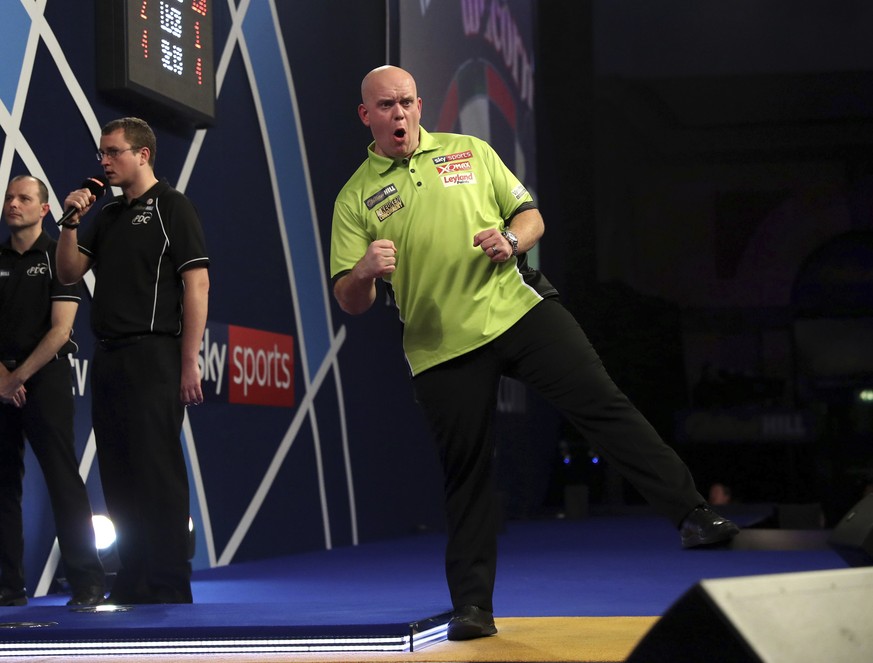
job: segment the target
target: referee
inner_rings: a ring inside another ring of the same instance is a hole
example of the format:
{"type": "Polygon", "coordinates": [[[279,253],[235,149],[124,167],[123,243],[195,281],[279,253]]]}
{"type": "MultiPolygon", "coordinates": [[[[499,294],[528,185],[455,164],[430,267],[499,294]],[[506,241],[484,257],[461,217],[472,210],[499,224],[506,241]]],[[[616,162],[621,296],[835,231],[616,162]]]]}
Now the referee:
{"type": "Polygon", "coordinates": [[[68,357],[78,349],[72,338],[72,327],[80,299],[77,286],[62,286],[57,279],[55,264],[56,242],[42,230],[42,222],[49,210],[46,184],[34,177],[23,175],[11,179],[4,198],[3,215],[10,230],[10,238],[0,246],[0,605],[23,605],[27,603],[23,565],[24,544],[21,502],[22,494],[24,440],[26,436],[43,471],[55,519],[57,536],[65,571],[73,593],[68,605],[97,605],[104,600],[104,572],[96,550],[91,509],[84,483],[79,475],[74,446],[74,405],[71,368],[68,357]]]}
{"type": "Polygon", "coordinates": [[[139,118],[120,118],[103,126],[98,156],[108,182],[123,192],[109,201],[80,233],[77,225],[97,198],[85,188],[69,193],[64,208],[78,210],[64,225],[58,244],[58,266],[62,282],[77,282],[93,265],[96,269],[90,322],[97,341],[92,372],[92,417],[104,494],[117,534],[120,567],[108,601],[113,604],[166,603],[191,603],[188,520],[190,512],[187,470],[180,439],[185,406],[203,403],[199,351],[207,317],[209,261],[199,216],[188,198],[154,175],[156,139],[151,127],[139,118]]]}

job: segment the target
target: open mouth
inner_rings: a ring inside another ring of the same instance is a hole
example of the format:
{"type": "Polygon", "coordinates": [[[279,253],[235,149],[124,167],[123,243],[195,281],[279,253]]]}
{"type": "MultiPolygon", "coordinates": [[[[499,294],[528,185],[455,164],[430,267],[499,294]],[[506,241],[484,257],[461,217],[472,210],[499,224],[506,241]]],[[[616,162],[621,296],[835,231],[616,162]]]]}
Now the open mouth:
{"type": "Polygon", "coordinates": [[[404,138],[406,134],[406,130],[402,128],[400,128],[395,131],[393,135],[396,137],[400,138],[404,138]]]}

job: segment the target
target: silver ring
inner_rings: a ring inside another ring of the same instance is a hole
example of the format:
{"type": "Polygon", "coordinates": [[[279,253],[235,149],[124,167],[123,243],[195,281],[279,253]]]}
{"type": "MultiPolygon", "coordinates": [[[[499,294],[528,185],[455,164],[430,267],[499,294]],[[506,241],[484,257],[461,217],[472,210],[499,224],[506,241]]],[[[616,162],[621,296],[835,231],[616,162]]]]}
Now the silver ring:
{"type": "Polygon", "coordinates": [[[492,255],[494,255],[496,254],[496,245],[494,245],[491,247],[492,255]]]}

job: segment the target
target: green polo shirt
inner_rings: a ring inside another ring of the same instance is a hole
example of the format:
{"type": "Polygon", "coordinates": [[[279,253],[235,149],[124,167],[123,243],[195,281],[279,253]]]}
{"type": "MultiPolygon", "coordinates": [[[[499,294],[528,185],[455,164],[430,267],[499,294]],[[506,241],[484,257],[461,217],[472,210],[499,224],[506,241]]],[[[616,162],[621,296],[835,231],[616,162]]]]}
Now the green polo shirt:
{"type": "Polygon", "coordinates": [[[502,229],[518,210],[534,207],[530,194],[486,142],[471,136],[442,133],[430,134],[421,128],[419,149],[409,158],[397,161],[377,155],[371,143],[367,158],[341,190],[335,204],[332,226],[330,269],[334,280],[349,272],[362,257],[371,242],[381,238],[393,241],[397,251],[396,271],[384,278],[391,288],[404,326],[403,347],[413,375],[484,345],[502,334],[543,298],[540,293],[525,282],[518,259],[493,264],[479,247],[473,247],[473,235],[488,228],[502,229]]]}

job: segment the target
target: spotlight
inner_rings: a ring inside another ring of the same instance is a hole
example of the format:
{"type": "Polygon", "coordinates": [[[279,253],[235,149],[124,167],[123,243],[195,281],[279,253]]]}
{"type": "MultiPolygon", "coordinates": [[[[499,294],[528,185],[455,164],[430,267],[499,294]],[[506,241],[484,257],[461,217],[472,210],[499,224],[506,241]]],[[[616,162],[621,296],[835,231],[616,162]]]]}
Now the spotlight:
{"type": "Polygon", "coordinates": [[[193,520],[189,515],[188,526],[188,561],[192,560],[195,554],[196,548],[196,536],[194,530],[194,524],[193,520]]]}
{"type": "Polygon", "coordinates": [[[104,515],[93,515],[92,519],[95,535],[96,546],[99,551],[104,551],[110,548],[115,542],[116,536],[114,526],[109,518],[104,515]]]}
{"type": "Polygon", "coordinates": [[[111,589],[112,581],[120,566],[116,543],[116,533],[115,528],[110,518],[105,515],[92,515],[92,523],[94,528],[96,547],[107,578],[107,583],[111,589]]]}
{"type": "MultiPolygon", "coordinates": [[[[116,532],[112,522],[106,515],[93,515],[92,519],[95,535],[96,548],[105,567],[111,567],[112,571],[117,570],[118,562],[116,551],[116,532]]],[[[196,548],[196,538],[193,519],[189,515],[188,524],[188,560],[193,559],[196,548]]]]}

